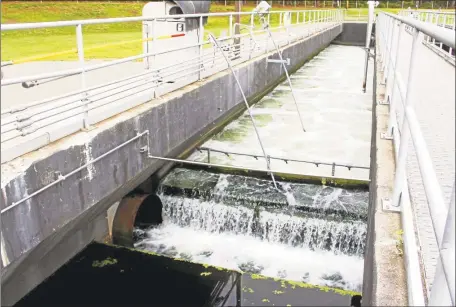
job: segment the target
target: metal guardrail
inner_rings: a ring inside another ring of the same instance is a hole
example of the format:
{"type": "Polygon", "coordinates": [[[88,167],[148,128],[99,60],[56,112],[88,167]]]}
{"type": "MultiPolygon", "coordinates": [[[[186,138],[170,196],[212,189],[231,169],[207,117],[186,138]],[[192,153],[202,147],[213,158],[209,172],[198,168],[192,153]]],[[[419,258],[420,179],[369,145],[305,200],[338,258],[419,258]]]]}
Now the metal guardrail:
{"type": "MultiPolygon", "coordinates": [[[[408,10],[404,10],[399,12],[399,16],[410,17],[423,22],[433,24],[437,26],[442,27],[449,29],[456,30],[456,12],[438,11],[426,11],[408,10]]],[[[438,51],[443,51],[453,58],[455,57],[454,48],[448,47],[444,49],[444,42],[436,42],[436,39],[426,34],[424,43],[425,42],[428,46],[433,47],[438,51]]],[[[411,27],[407,26],[405,27],[410,33],[411,27]]]]}
{"type": "MultiPolygon", "coordinates": [[[[1,110],[1,139],[2,151],[1,164],[24,154],[30,152],[82,129],[90,129],[92,125],[138,105],[145,103],[158,96],[209,76],[228,67],[220,51],[213,47],[211,42],[201,34],[198,43],[177,48],[150,52],[93,65],[86,65],[84,52],[83,27],[87,25],[158,20],[163,21],[175,19],[176,15],[157,17],[137,17],[16,24],[1,24],[1,32],[6,31],[66,27],[75,27],[79,67],[75,68],[13,78],[3,76],[1,87],[24,83],[23,90],[46,83],[77,75],[81,76],[80,89],[67,93],[1,110]],[[199,47],[200,53],[193,58],[171,65],[145,70],[139,73],[101,84],[86,86],[87,73],[109,67],[186,49],[199,47]],[[139,97],[130,98],[133,94],[139,97]]],[[[202,29],[203,17],[225,17],[229,18],[228,35],[217,39],[226,49],[226,54],[235,65],[262,55],[273,50],[267,32],[257,24],[255,29],[256,12],[245,12],[237,13],[231,12],[226,13],[193,14],[179,15],[179,18],[191,18],[198,19],[202,29]],[[250,16],[250,26],[255,26],[249,33],[235,35],[233,29],[233,15],[250,16]],[[240,39],[240,43],[234,44],[235,39],[240,39]]],[[[276,11],[268,13],[268,20],[272,14],[279,14],[279,25],[270,29],[277,37],[279,47],[284,47],[319,31],[333,27],[342,21],[342,13],[338,9],[337,10],[276,11]],[[285,25],[283,18],[287,12],[292,15],[291,24],[285,25]]],[[[10,65],[14,65],[14,59],[8,59],[10,65]]]]}
{"type": "Polygon", "coordinates": [[[379,35],[379,50],[386,83],[385,104],[389,103],[390,111],[387,138],[393,139],[396,151],[396,169],[392,200],[389,207],[401,211],[404,238],[405,262],[407,272],[408,302],[411,306],[424,306],[425,302],[414,228],[413,216],[408,188],[406,162],[407,162],[409,141],[411,140],[414,146],[427,199],[433,227],[439,248],[439,261],[432,288],[430,289],[429,306],[455,306],[454,228],[454,187],[451,203],[449,207],[445,204],[442,191],[417,118],[413,109],[413,100],[409,94],[413,92],[417,76],[413,69],[418,66],[417,50],[426,35],[454,49],[455,45],[455,38],[454,31],[408,17],[384,13],[380,13],[377,20],[377,27],[379,35]],[[413,41],[410,53],[409,71],[405,89],[398,67],[401,37],[406,30],[406,26],[412,29],[413,41]],[[403,114],[402,123],[397,123],[396,110],[403,104],[403,114]],[[399,90],[399,97],[394,96],[396,86],[399,90]]]}
{"type": "MultiPolygon", "coordinates": [[[[349,164],[338,163],[313,160],[303,160],[295,159],[280,157],[276,157],[267,155],[266,159],[271,160],[276,160],[281,161],[287,164],[290,162],[295,162],[299,163],[312,164],[317,167],[321,165],[332,166],[331,176],[335,176],[336,167],[342,167],[346,168],[350,171],[352,169],[369,169],[369,166],[360,166],[349,164]]],[[[211,163],[211,153],[220,153],[225,155],[229,157],[232,155],[251,157],[257,160],[260,158],[265,158],[264,156],[251,154],[234,152],[228,151],[219,150],[206,147],[199,147],[195,149],[200,152],[207,151],[207,163],[211,163]]]]}

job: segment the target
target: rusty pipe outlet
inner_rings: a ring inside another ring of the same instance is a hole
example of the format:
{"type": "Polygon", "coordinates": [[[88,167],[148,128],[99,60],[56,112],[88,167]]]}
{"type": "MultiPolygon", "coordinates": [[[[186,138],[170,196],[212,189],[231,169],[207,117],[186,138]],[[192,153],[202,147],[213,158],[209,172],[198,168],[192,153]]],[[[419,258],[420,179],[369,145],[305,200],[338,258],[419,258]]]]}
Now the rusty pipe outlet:
{"type": "Polygon", "coordinates": [[[160,199],[157,195],[151,194],[140,194],[138,195],[126,196],[120,202],[115,214],[112,227],[112,239],[114,244],[130,247],[133,247],[134,241],[133,232],[136,227],[145,228],[156,226],[162,223],[162,204],[160,199]]]}

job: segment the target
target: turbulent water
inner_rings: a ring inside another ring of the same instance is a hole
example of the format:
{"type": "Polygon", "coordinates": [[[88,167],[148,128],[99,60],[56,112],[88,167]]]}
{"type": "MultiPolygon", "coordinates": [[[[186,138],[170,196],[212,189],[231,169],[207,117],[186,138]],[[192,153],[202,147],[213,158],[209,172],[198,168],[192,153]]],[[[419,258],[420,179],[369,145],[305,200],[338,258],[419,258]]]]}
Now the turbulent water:
{"type": "MultiPolygon", "coordinates": [[[[183,175],[187,180],[169,175],[165,180],[171,187],[177,182],[183,189],[162,189],[164,224],[157,228],[148,230],[136,230],[140,238],[135,246],[170,256],[213,265],[297,281],[361,291],[363,271],[363,255],[366,238],[367,194],[320,186],[279,184],[285,193],[275,193],[270,182],[226,176],[216,177],[206,173],[202,175],[194,172],[183,175]],[[309,213],[316,208],[321,211],[317,214],[309,213]]],[[[303,160],[315,160],[369,166],[369,161],[372,93],[361,93],[364,51],[356,47],[330,46],[291,77],[307,133],[302,131],[294,102],[285,82],[251,108],[261,137],[268,155],[303,160]]],[[[205,147],[234,152],[255,154],[261,157],[261,151],[248,115],[245,114],[224,128],[223,131],[204,144],[205,147]]],[[[326,166],[271,160],[272,169],[288,172],[331,176],[331,166],[326,166]]],[[[211,162],[257,168],[265,168],[265,161],[261,159],[211,152],[211,162]]],[[[368,170],[345,169],[337,167],[335,176],[368,179],[368,170]]],[[[189,159],[203,161],[207,160],[207,153],[194,153],[189,159]]]]}
{"type": "Polygon", "coordinates": [[[257,273],[272,277],[276,277],[360,291],[362,284],[363,253],[366,235],[366,224],[361,221],[339,222],[328,220],[302,217],[287,209],[274,209],[272,213],[264,208],[258,210],[240,205],[227,205],[216,201],[167,195],[162,194],[164,222],[160,227],[148,230],[137,230],[137,234],[141,239],[136,243],[136,247],[153,251],[165,255],[252,273],[257,273]]]}
{"type": "MultiPolygon", "coordinates": [[[[367,93],[362,93],[364,49],[357,47],[331,45],[291,76],[293,87],[306,132],[302,130],[294,101],[286,81],[263,98],[251,108],[263,144],[267,154],[273,157],[281,157],[299,160],[314,160],[343,163],[369,167],[371,132],[372,86],[368,86],[367,93]]],[[[241,117],[231,123],[220,133],[206,142],[203,146],[224,151],[263,155],[247,111],[241,117]]],[[[331,176],[331,166],[316,165],[294,162],[285,162],[272,159],[270,164],[273,169],[285,172],[331,176]]],[[[263,158],[256,159],[252,157],[232,155],[228,157],[222,153],[211,152],[211,160],[216,163],[264,169],[266,164],[263,158]]],[[[369,179],[369,170],[336,167],[336,175],[345,178],[354,178],[369,179]]],[[[194,152],[190,160],[207,161],[207,152],[194,152]]],[[[373,75],[373,70],[369,69],[369,76],[373,75]]]]}

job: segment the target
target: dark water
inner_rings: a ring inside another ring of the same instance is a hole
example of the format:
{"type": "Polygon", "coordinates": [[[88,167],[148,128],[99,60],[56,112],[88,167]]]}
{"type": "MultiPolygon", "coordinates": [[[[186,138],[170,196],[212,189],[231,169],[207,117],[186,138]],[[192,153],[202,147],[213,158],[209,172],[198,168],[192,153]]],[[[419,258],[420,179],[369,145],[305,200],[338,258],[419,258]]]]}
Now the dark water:
{"type": "Polygon", "coordinates": [[[75,257],[20,301],[14,306],[87,305],[132,306],[136,305],[159,306],[349,306],[351,297],[354,293],[290,282],[237,272],[145,253],[124,248],[93,243],[75,257]]]}

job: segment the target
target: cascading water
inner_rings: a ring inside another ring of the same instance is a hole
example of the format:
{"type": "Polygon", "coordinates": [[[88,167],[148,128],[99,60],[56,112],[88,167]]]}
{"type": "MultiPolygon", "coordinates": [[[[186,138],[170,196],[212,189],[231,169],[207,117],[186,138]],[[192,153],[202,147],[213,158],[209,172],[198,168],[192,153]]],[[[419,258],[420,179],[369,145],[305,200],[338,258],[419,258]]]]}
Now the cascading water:
{"type": "Polygon", "coordinates": [[[289,196],[267,187],[270,182],[263,180],[241,176],[212,174],[208,172],[183,169],[174,169],[162,183],[159,189],[159,195],[163,203],[164,224],[157,228],[136,231],[140,239],[135,246],[172,257],[177,257],[192,261],[253,273],[322,285],[360,291],[362,283],[363,254],[366,236],[366,224],[363,219],[351,218],[347,211],[353,212],[355,207],[350,207],[350,203],[356,203],[358,207],[366,204],[366,192],[302,184],[294,184],[279,182],[289,196]],[[184,192],[189,177],[199,182],[197,187],[180,195],[176,193],[179,188],[184,192]],[[345,216],[346,220],[334,218],[339,213],[345,216]],[[310,208],[319,209],[318,214],[308,212],[310,208]],[[290,206],[286,199],[294,198],[294,205],[290,206]],[[326,214],[331,208],[337,213],[326,214]],[[350,195],[351,202],[344,198],[350,195]],[[199,181],[203,177],[207,182],[199,181]],[[308,210],[301,210],[304,206],[308,210]]]}

